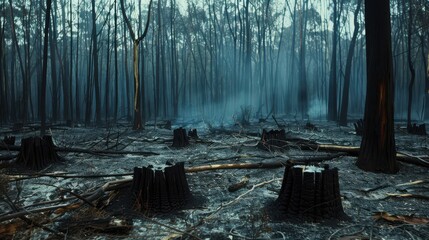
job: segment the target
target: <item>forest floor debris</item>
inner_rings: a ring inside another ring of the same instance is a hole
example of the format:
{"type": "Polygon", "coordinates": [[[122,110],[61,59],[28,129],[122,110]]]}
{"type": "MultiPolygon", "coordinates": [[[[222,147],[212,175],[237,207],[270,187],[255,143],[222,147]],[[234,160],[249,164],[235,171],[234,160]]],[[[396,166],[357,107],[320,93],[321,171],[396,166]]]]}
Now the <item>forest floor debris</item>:
{"type": "MultiPolygon", "coordinates": [[[[273,221],[264,209],[277,198],[285,168],[228,169],[187,173],[187,179],[193,195],[199,196],[203,199],[194,206],[177,212],[149,217],[143,215],[133,216],[133,221],[129,222],[122,216],[104,210],[84,216],[82,210],[95,209],[81,199],[94,199],[100,189],[110,192],[94,204],[101,206],[111,203],[114,197],[112,189],[119,189],[122,182],[129,182],[129,174],[135,167],[163,165],[167,162],[185,162],[185,168],[191,169],[206,166],[229,164],[233,165],[266,164],[285,161],[290,159],[321,158],[331,156],[320,149],[308,149],[292,148],[282,152],[266,151],[257,148],[258,138],[254,133],[262,133],[262,129],[275,129],[280,123],[268,120],[260,123],[251,122],[249,126],[232,125],[215,126],[197,122],[176,121],[172,123],[172,128],[198,129],[199,140],[190,140],[190,145],[180,149],[171,148],[172,131],[150,126],[142,131],[133,131],[125,124],[112,128],[72,128],[59,126],[52,130],[52,135],[57,147],[61,149],[87,149],[88,151],[66,151],[58,152],[66,161],[53,164],[39,172],[26,172],[9,166],[1,168],[0,172],[9,183],[7,195],[17,209],[13,209],[4,201],[0,201],[0,220],[13,213],[37,222],[29,225],[15,217],[1,223],[0,236],[7,238],[14,236],[6,233],[16,233],[15,237],[43,238],[63,235],[69,221],[69,228],[77,228],[81,222],[91,223],[94,227],[66,233],[70,239],[89,238],[134,238],[157,239],[181,236],[186,239],[200,238],[223,239],[345,239],[353,237],[361,239],[429,239],[429,225],[424,223],[429,216],[429,207],[426,196],[429,196],[428,168],[402,163],[399,173],[392,175],[363,172],[355,166],[356,157],[340,155],[329,161],[330,167],[338,167],[341,193],[344,211],[350,217],[350,221],[340,221],[334,224],[310,222],[287,222],[273,221]],[[116,228],[110,224],[112,219],[123,219],[118,228],[124,231],[115,233],[103,231],[116,228]],[[234,192],[227,191],[230,186],[241,181],[246,176],[246,185],[234,192]],[[33,210],[42,208],[57,210],[28,214],[33,210]],[[117,183],[106,186],[106,182],[117,183]],[[217,211],[226,207],[226,211],[217,211]],[[112,154],[116,151],[122,154],[112,154]],[[234,203],[234,207],[227,206],[234,203]]],[[[282,119],[278,115],[275,121],[281,121],[287,132],[299,137],[323,144],[334,144],[344,146],[360,146],[360,137],[355,135],[353,126],[343,127],[324,121],[312,121],[317,131],[307,128],[305,124],[282,119]]],[[[396,132],[397,149],[405,155],[415,156],[424,159],[429,153],[427,136],[410,135],[400,129],[406,123],[399,123],[396,132]]],[[[22,138],[35,136],[36,132],[25,131],[25,126],[23,132],[14,132],[18,144],[22,138]]],[[[0,150],[0,158],[9,158],[13,152],[0,150]]],[[[3,127],[0,132],[7,132],[11,128],[3,127]]]]}

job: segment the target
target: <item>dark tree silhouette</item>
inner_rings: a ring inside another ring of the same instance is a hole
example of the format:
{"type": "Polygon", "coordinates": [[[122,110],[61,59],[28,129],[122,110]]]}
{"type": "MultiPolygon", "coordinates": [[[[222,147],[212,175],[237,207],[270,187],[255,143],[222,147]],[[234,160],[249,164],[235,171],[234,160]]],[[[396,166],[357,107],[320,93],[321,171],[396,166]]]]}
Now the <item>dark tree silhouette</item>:
{"type": "Polygon", "coordinates": [[[359,31],[360,26],[359,25],[358,18],[362,0],[358,0],[357,6],[355,11],[354,14],[354,23],[355,27],[352,38],[349,48],[346,62],[346,66],[344,80],[343,92],[341,106],[340,110],[339,123],[340,125],[345,126],[347,125],[347,118],[349,98],[349,94],[350,82],[352,67],[352,63],[355,47],[357,38],[359,31]]]}
{"type": "Polygon", "coordinates": [[[145,28],[143,34],[137,38],[132,28],[131,23],[126,14],[124,4],[124,0],[120,0],[122,14],[128,29],[131,37],[133,41],[133,59],[134,81],[134,117],[133,130],[143,129],[142,118],[140,103],[139,79],[138,56],[139,43],[144,39],[147,34],[150,20],[150,16],[152,3],[152,0],[150,1],[148,9],[148,15],[145,28]]]}
{"type": "MultiPolygon", "coordinates": [[[[333,25],[332,48],[332,54],[330,70],[329,88],[328,109],[328,120],[335,121],[337,120],[337,47],[340,18],[339,14],[340,15],[338,7],[338,0],[334,0],[333,3],[333,19],[334,27],[333,25]]],[[[342,7],[342,0],[341,5],[342,7]]]]}
{"type": "Polygon", "coordinates": [[[41,124],[41,135],[42,137],[45,133],[46,123],[46,92],[47,78],[48,48],[48,38],[50,22],[50,14],[52,2],[51,0],[47,0],[46,13],[45,22],[44,33],[44,37],[43,58],[42,79],[41,100],[41,124]]]}
{"type": "Polygon", "coordinates": [[[367,70],[367,89],[364,120],[364,129],[357,166],[366,171],[389,173],[395,173],[399,170],[396,160],[396,155],[394,131],[394,85],[392,73],[391,26],[389,0],[381,0],[377,1],[369,0],[365,0],[365,15],[367,70]]]}

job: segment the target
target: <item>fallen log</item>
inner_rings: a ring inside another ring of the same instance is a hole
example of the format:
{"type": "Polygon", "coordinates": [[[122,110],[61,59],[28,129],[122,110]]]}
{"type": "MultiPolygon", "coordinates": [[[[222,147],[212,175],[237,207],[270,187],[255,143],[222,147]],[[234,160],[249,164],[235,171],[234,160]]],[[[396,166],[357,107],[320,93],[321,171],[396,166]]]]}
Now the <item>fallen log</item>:
{"type": "Polygon", "coordinates": [[[217,164],[205,165],[193,167],[185,168],[185,172],[189,173],[207,171],[211,170],[232,169],[247,169],[274,168],[278,168],[286,166],[286,162],[290,162],[296,164],[302,164],[319,163],[325,161],[331,160],[345,155],[344,153],[335,154],[326,156],[315,157],[303,159],[290,160],[284,161],[263,162],[253,163],[245,163],[223,164],[217,164]]]}
{"type": "MultiPolygon", "coordinates": [[[[356,156],[356,158],[359,154],[360,147],[348,146],[333,145],[325,144],[317,144],[319,145],[308,146],[307,145],[308,149],[331,152],[342,152],[346,153],[350,156],[356,156]]],[[[397,152],[396,157],[398,161],[412,164],[429,168],[429,157],[426,157],[427,159],[415,156],[401,152],[397,152]]]]}

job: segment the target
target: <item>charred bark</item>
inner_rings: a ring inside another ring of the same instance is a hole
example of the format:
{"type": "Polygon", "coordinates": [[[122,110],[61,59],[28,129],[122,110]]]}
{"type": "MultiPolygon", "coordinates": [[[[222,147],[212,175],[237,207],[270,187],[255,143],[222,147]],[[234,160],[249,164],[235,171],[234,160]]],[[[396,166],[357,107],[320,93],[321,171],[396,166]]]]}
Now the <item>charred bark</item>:
{"type": "Polygon", "coordinates": [[[346,62],[346,66],[344,80],[343,92],[340,112],[339,121],[339,125],[343,126],[347,126],[347,118],[349,99],[350,78],[351,78],[352,63],[355,47],[357,38],[359,31],[359,25],[358,18],[362,0],[359,0],[356,9],[354,13],[354,23],[355,27],[350,45],[346,62]]]}
{"type": "Polygon", "coordinates": [[[150,167],[134,168],[134,173],[133,177],[132,190],[136,200],[135,205],[138,211],[153,213],[165,213],[183,207],[191,197],[191,193],[189,187],[185,174],[184,163],[180,162],[173,166],[167,167],[163,170],[154,170],[150,167]]]}
{"type": "Polygon", "coordinates": [[[396,173],[398,170],[398,165],[396,159],[396,151],[394,133],[394,86],[392,70],[391,32],[390,9],[390,0],[381,0],[377,1],[365,0],[365,15],[367,67],[367,89],[364,119],[364,129],[357,166],[366,171],[389,173],[396,173]]]}
{"type": "Polygon", "coordinates": [[[275,204],[276,210],[282,214],[285,219],[292,219],[296,218],[306,220],[315,221],[329,219],[340,219],[346,216],[342,207],[339,184],[338,177],[338,168],[329,169],[329,165],[326,165],[322,168],[315,166],[295,165],[288,163],[285,169],[281,190],[275,204]]]}
{"type": "Polygon", "coordinates": [[[56,152],[54,144],[52,140],[52,136],[46,136],[40,137],[33,137],[25,138],[21,140],[21,149],[18,155],[17,160],[17,164],[22,165],[27,168],[35,170],[39,170],[44,168],[48,165],[56,162],[60,159],[56,152]]]}
{"type": "Polygon", "coordinates": [[[174,136],[173,137],[173,142],[172,147],[185,147],[189,145],[189,140],[185,129],[182,128],[178,128],[173,131],[174,136]]]}

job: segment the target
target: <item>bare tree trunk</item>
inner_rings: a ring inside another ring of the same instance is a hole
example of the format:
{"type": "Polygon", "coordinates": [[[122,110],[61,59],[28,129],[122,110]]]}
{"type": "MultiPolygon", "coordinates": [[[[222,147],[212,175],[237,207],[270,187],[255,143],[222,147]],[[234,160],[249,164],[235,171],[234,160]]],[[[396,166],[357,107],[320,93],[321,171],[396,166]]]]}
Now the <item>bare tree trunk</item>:
{"type": "MultiPolygon", "coordinates": [[[[284,98],[287,99],[288,97],[286,94],[289,94],[289,97],[293,96],[293,92],[295,88],[295,82],[298,81],[299,83],[299,78],[297,78],[295,67],[296,60],[296,56],[295,51],[296,47],[297,17],[297,5],[299,0],[294,0],[294,7],[293,12],[292,12],[288,3],[288,1],[286,1],[287,5],[292,16],[292,40],[290,52],[290,65],[289,74],[290,78],[289,83],[289,90],[285,90],[285,95],[284,98]]],[[[285,111],[292,110],[293,110],[293,106],[290,102],[286,107],[285,111]]],[[[288,101],[291,102],[293,101],[288,101]]]]}
{"type": "Polygon", "coordinates": [[[110,33],[111,29],[110,18],[110,13],[106,21],[108,21],[107,43],[106,71],[105,88],[105,120],[107,124],[109,123],[108,118],[109,120],[109,101],[110,91],[109,87],[110,77],[110,33]]]}
{"type": "Polygon", "coordinates": [[[45,25],[44,30],[44,34],[43,61],[42,78],[41,99],[41,133],[42,137],[45,133],[46,123],[46,91],[47,79],[48,49],[48,39],[50,20],[50,14],[52,2],[51,0],[47,0],[46,7],[45,25]]]}
{"type": "Polygon", "coordinates": [[[252,37],[250,19],[250,12],[249,8],[250,0],[246,0],[245,7],[245,17],[246,35],[245,39],[246,39],[245,45],[246,43],[245,66],[244,70],[245,72],[245,78],[248,83],[249,87],[249,105],[251,102],[251,98],[253,98],[253,81],[252,74],[253,76],[252,69],[252,37]]]}
{"type": "Polygon", "coordinates": [[[136,130],[141,129],[144,127],[142,122],[142,118],[140,106],[140,99],[139,82],[140,84],[139,78],[138,51],[139,43],[144,39],[147,34],[150,20],[150,14],[151,10],[152,0],[151,0],[149,4],[148,15],[146,24],[145,29],[142,35],[137,38],[133,30],[130,22],[125,12],[124,0],[120,0],[121,8],[124,19],[130,33],[130,35],[133,40],[133,58],[134,80],[134,118],[133,129],[136,130]]]}
{"type": "Polygon", "coordinates": [[[126,23],[124,23],[123,32],[123,36],[124,54],[123,52],[124,60],[125,75],[126,89],[126,93],[124,97],[126,101],[125,101],[126,111],[125,113],[127,118],[127,121],[131,121],[131,108],[130,101],[131,97],[130,82],[129,70],[128,63],[128,43],[126,35],[126,26],[125,28],[126,23]]]}
{"type": "Polygon", "coordinates": [[[117,35],[118,25],[117,21],[118,17],[117,12],[117,0],[115,0],[114,5],[115,3],[114,16],[114,53],[115,75],[115,90],[114,98],[115,96],[114,109],[114,122],[118,121],[117,120],[119,97],[118,91],[119,87],[118,80],[118,44],[117,35]]]}
{"type": "Polygon", "coordinates": [[[308,108],[308,98],[306,72],[306,32],[307,20],[308,0],[303,0],[303,7],[300,26],[300,36],[299,69],[299,73],[298,96],[298,104],[299,110],[303,119],[309,115],[307,114],[308,108]]]}
{"type": "Polygon", "coordinates": [[[66,33],[66,15],[65,10],[66,4],[64,0],[61,0],[60,5],[61,3],[62,25],[62,30],[63,34],[62,39],[62,55],[60,58],[59,56],[61,68],[62,87],[63,91],[63,102],[64,120],[69,121],[70,119],[70,103],[69,88],[70,84],[69,73],[69,66],[67,61],[68,59],[66,55],[67,55],[66,33]]]}
{"type": "Polygon", "coordinates": [[[352,39],[350,43],[347,59],[344,80],[344,86],[342,98],[341,108],[339,120],[339,124],[346,127],[347,123],[348,104],[349,100],[349,90],[351,74],[352,62],[357,38],[359,30],[359,25],[358,18],[362,0],[358,0],[357,6],[355,11],[354,14],[354,24],[355,28],[353,34],[352,39]]]}
{"type": "Polygon", "coordinates": [[[6,69],[5,48],[5,39],[4,30],[5,32],[4,22],[1,20],[4,19],[0,17],[0,96],[0,106],[2,106],[0,109],[0,122],[6,122],[9,118],[9,106],[8,91],[9,93],[6,77],[6,69]]]}
{"type": "MultiPolygon", "coordinates": [[[[413,1],[409,0],[409,17],[408,26],[407,47],[407,57],[408,65],[411,75],[410,81],[408,87],[408,98],[407,119],[407,126],[411,128],[411,124],[412,116],[411,117],[412,106],[413,90],[415,79],[415,71],[412,60],[411,51],[412,46],[411,45],[412,35],[413,15],[412,6],[412,2],[413,1]]],[[[403,0],[404,11],[405,13],[405,0],[403,0]]]]}
{"type": "Polygon", "coordinates": [[[390,11],[390,0],[365,0],[365,15],[367,70],[367,89],[364,120],[364,129],[357,166],[366,171],[389,173],[396,173],[398,169],[396,158],[396,150],[394,132],[394,84],[392,72],[391,28],[390,11]]]}
{"type": "Polygon", "coordinates": [[[96,123],[97,125],[101,123],[101,106],[100,89],[99,76],[98,55],[98,48],[96,22],[95,1],[96,0],[91,0],[92,8],[91,10],[92,14],[92,40],[93,50],[93,67],[94,65],[93,71],[95,90],[95,96],[96,106],[95,104],[96,110],[96,123]]]}
{"type": "Polygon", "coordinates": [[[57,67],[57,57],[56,51],[57,47],[56,36],[57,38],[56,22],[56,18],[54,12],[56,12],[56,7],[55,9],[56,4],[54,0],[54,8],[52,12],[51,10],[52,20],[52,27],[49,28],[49,32],[50,52],[50,62],[52,87],[51,92],[52,90],[52,97],[51,101],[52,105],[52,120],[54,121],[58,120],[59,114],[59,104],[58,89],[57,82],[58,84],[57,67]]]}
{"type": "Polygon", "coordinates": [[[330,74],[329,87],[328,108],[328,120],[333,121],[337,121],[337,48],[338,36],[340,20],[338,5],[338,1],[341,1],[342,6],[342,0],[333,0],[334,4],[333,8],[334,8],[333,22],[334,22],[333,32],[332,39],[332,52],[331,63],[330,74]]]}
{"type": "MultiPolygon", "coordinates": [[[[424,94],[425,98],[425,120],[429,120],[429,63],[428,65],[429,57],[429,50],[428,53],[427,60],[426,58],[424,50],[424,42],[425,40],[422,34],[421,38],[422,50],[422,56],[426,72],[425,77],[425,90],[424,94]]],[[[429,34],[428,35],[429,37],[429,34]]]]}
{"type": "MultiPolygon", "coordinates": [[[[69,18],[70,39],[70,54],[69,59],[70,63],[69,70],[69,77],[68,75],[69,83],[68,89],[69,91],[68,96],[70,97],[69,98],[70,120],[73,121],[74,120],[73,101],[73,83],[72,85],[73,79],[73,16],[72,5],[72,1],[70,1],[69,18]]],[[[78,64],[76,61],[76,65],[78,64]]]]}
{"type": "Polygon", "coordinates": [[[12,38],[13,44],[17,53],[20,68],[21,72],[22,83],[23,91],[22,96],[22,100],[20,104],[21,107],[20,120],[25,122],[27,120],[28,114],[28,86],[26,86],[28,82],[26,79],[27,79],[27,74],[24,68],[24,63],[22,59],[20,48],[18,42],[15,26],[13,7],[12,0],[9,0],[10,10],[10,18],[11,22],[12,38]]]}
{"type": "MultiPolygon", "coordinates": [[[[76,120],[79,121],[80,121],[80,110],[80,92],[79,85],[80,87],[79,81],[80,83],[79,74],[79,60],[80,32],[80,18],[78,18],[77,26],[76,45],[76,56],[75,79],[75,83],[76,81],[75,88],[75,102],[76,120]]],[[[77,11],[79,14],[80,4],[80,0],[78,3],[78,7],[77,11]]]]}

